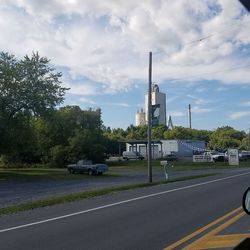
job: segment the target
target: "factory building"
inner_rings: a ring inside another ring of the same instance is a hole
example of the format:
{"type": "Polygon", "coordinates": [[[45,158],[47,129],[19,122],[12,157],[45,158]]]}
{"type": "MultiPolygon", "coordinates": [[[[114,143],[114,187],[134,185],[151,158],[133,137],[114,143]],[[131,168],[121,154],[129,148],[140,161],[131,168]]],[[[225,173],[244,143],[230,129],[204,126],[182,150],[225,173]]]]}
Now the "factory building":
{"type": "Polygon", "coordinates": [[[146,114],[143,110],[142,108],[141,111],[137,111],[136,116],[136,126],[141,126],[146,125],[146,114]]]}
{"type": "MultiPolygon", "coordinates": [[[[157,105],[158,105],[159,109],[158,116],[158,124],[166,125],[166,94],[159,91],[159,87],[157,84],[153,84],[152,87],[152,94],[151,92],[152,98],[152,106],[157,105]]],[[[137,111],[136,116],[136,122],[135,124],[136,126],[147,125],[148,121],[148,94],[146,94],[145,97],[145,111],[141,110],[142,111],[137,111]]]]}
{"type": "MultiPolygon", "coordinates": [[[[193,154],[199,152],[204,152],[206,148],[206,143],[205,141],[195,140],[188,140],[185,139],[181,140],[152,140],[152,158],[155,159],[163,158],[167,156],[168,155],[174,154],[176,156],[180,159],[185,158],[192,158],[193,154]]],[[[126,142],[126,151],[133,151],[138,152],[147,159],[147,148],[148,142],[145,140],[132,140],[126,142]]]]}

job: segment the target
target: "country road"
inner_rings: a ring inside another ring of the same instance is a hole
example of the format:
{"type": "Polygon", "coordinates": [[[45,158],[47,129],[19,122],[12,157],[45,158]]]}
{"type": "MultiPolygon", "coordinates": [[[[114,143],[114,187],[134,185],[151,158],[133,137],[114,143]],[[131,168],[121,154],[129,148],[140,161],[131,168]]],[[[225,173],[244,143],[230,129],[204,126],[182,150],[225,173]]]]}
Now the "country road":
{"type": "Polygon", "coordinates": [[[226,214],[240,206],[243,192],[250,184],[250,170],[237,170],[233,173],[165,185],[157,186],[109,195],[67,204],[24,212],[13,215],[0,217],[0,249],[6,250],[11,249],[61,249],[127,249],[162,249],[168,246],[226,214]]]}
{"type": "MultiPolygon", "coordinates": [[[[80,179],[68,180],[31,180],[27,181],[19,180],[14,180],[0,181],[0,208],[15,205],[22,203],[50,197],[69,194],[77,192],[120,186],[139,183],[144,183],[148,181],[147,170],[134,170],[130,171],[118,170],[113,169],[108,172],[108,175],[100,176],[93,176],[85,178],[84,180],[80,179]]],[[[244,171],[244,167],[240,169],[205,169],[185,171],[177,171],[173,169],[169,169],[169,179],[171,180],[184,177],[217,173],[230,173],[232,174],[238,171],[244,171]]],[[[160,170],[153,170],[153,181],[165,181],[165,174],[163,168],[160,170]]]]}

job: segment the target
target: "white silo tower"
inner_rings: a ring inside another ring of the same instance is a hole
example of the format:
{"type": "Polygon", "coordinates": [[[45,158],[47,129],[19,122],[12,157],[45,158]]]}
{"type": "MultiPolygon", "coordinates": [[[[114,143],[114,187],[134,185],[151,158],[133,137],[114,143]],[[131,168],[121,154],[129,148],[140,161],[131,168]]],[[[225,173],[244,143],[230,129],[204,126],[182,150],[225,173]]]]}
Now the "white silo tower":
{"type": "Polygon", "coordinates": [[[137,111],[136,116],[135,120],[136,119],[135,125],[137,126],[141,126],[146,125],[146,114],[143,110],[142,108],[141,111],[137,111]]]}
{"type": "MultiPolygon", "coordinates": [[[[152,87],[152,105],[154,105],[159,104],[160,106],[159,120],[159,124],[166,125],[166,94],[159,91],[159,87],[157,84],[153,84],[152,87]]],[[[146,123],[148,123],[147,119],[148,117],[148,94],[146,94],[145,97],[145,113],[146,123]]]]}

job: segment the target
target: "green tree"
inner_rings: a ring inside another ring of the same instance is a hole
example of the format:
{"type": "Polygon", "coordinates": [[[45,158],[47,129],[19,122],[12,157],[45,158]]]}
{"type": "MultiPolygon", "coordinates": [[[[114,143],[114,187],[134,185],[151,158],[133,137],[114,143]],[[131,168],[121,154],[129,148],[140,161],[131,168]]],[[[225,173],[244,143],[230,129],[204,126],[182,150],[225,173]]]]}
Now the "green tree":
{"type": "Polygon", "coordinates": [[[164,139],[193,139],[193,133],[192,129],[188,128],[185,128],[180,126],[180,127],[177,126],[172,129],[173,130],[168,130],[164,132],[164,139]]]}
{"type": "Polygon", "coordinates": [[[104,145],[106,149],[105,153],[106,153],[107,156],[112,155],[117,155],[126,150],[125,145],[126,144],[122,143],[125,139],[126,141],[127,132],[125,131],[121,128],[112,129],[109,127],[104,127],[104,125],[102,129],[103,131],[104,141],[104,145]]]}
{"type": "Polygon", "coordinates": [[[240,148],[242,144],[243,139],[246,137],[246,133],[243,131],[238,131],[233,128],[229,126],[224,126],[226,127],[222,127],[218,128],[211,134],[210,139],[208,146],[209,148],[217,150],[225,150],[229,148],[240,148]]]}
{"type": "Polygon", "coordinates": [[[31,143],[30,139],[33,138],[33,121],[35,117],[40,117],[46,115],[48,111],[55,108],[59,104],[63,102],[66,89],[60,86],[61,82],[60,79],[62,74],[54,71],[56,70],[49,65],[49,60],[45,57],[40,57],[37,53],[33,53],[31,57],[26,56],[21,60],[17,60],[14,55],[10,55],[9,53],[1,52],[0,55],[0,154],[11,154],[15,155],[22,154],[27,145],[31,143]]]}
{"type": "Polygon", "coordinates": [[[164,133],[164,139],[186,139],[199,140],[203,140],[207,142],[208,142],[212,133],[211,131],[205,130],[201,130],[186,128],[180,126],[176,126],[171,130],[166,130],[164,133]]]}
{"type": "Polygon", "coordinates": [[[39,116],[44,114],[49,109],[53,109],[57,105],[63,102],[66,89],[60,86],[61,82],[60,79],[63,74],[54,71],[55,69],[49,66],[49,60],[45,57],[40,57],[37,53],[33,53],[31,57],[26,55],[23,60],[17,61],[14,56],[7,53],[1,52],[0,55],[0,105],[1,117],[8,119],[14,118],[17,113],[30,114],[39,116]]]}
{"type": "Polygon", "coordinates": [[[93,131],[89,129],[81,129],[76,131],[75,135],[73,137],[69,138],[69,160],[73,162],[74,162],[80,159],[88,159],[93,161],[94,162],[103,162],[105,158],[105,148],[103,144],[103,139],[102,134],[97,131],[93,131]]]}
{"type": "MultiPolygon", "coordinates": [[[[80,158],[86,158],[91,157],[90,160],[94,160],[98,157],[94,154],[99,154],[96,146],[93,149],[92,144],[98,143],[94,140],[100,140],[103,145],[103,140],[101,128],[102,121],[101,120],[101,113],[100,109],[94,110],[83,110],[78,106],[66,106],[56,110],[52,111],[48,117],[35,120],[38,140],[42,157],[46,163],[47,160],[53,165],[57,164],[61,166],[67,164],[68,161],[72,162],[77,160],[80,158]],[[64,154],[67,155],[59,159],[60,154],[64,154]],[[92,150],[90,155],[90,150],[92,150]]],[[[100,154],[103,160],[102,152],[100,154]]]]}
{"type": "Polygon", "coordinates": [[[147,137],[147,126],[137,126],[137,127],[133,125],[130,125],[127,129],[126,131],[127,133],[126,139],[139,140],[148,138],[147,137]]]}
{"type": "Polygon", "coordinates": [[[167,130],[167,126],[162,125],[158,125],[160,126],[154,127],[152,129],[152,138],[155,139],[162,139],[164,138],[164,134],[167,130]]]}

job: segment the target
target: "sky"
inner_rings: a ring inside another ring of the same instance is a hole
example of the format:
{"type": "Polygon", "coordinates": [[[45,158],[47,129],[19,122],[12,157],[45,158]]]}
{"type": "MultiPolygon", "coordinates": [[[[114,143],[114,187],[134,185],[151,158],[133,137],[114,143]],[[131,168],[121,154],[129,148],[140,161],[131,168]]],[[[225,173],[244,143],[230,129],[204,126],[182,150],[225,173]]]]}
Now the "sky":
{"type": "Polygon", "coordinates": [[[153,81],[159,85],[160,91],[167,94],[167,115],[171,115],[174,126],[189,127],[188,114],[188,104],[192,105],[192,127],[198,129],[207,129],[211,130],[227,125],[239,130],[249,131],[250,118],[250,16],[237,0],[128,0],[0,0],[0,50],[14,54],[19,58],[37,52],[42,56],[48,57],[56,70],[63,73],[62,85],[70,88],[65,97],[64,105],[79,105],[82,109],[93,108],[101,108],[103,124],[112,128],[126,128],[131,124],[135,124],[135,112],[144,106],[144,96],[148,90],[148,71],[149,51],[153,52],[153,81]]]}

